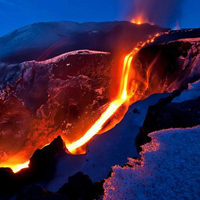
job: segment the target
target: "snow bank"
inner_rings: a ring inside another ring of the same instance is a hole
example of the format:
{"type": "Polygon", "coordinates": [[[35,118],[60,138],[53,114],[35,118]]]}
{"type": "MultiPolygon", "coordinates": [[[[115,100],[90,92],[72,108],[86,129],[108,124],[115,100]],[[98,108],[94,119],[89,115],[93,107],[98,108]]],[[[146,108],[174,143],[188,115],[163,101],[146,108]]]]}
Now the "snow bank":
{"type": "Polygon", "coordinates": [[[179,103],[189,100],[195,99],[199,97],[200,95],[200,81],[198,81],[192,84],[189,84],[189,89],[182,92],[182,94],[174,99],[172,102],[173,103],[179,103]]]}
{"type": "Polygon", "coordinates": [[[122,200],[128,199],[129,200],[135,199],[139,200],[154,199],[200,199],[200,172],[199,168],[200,154],[200,126],[188,129],[172,129],[151,133],[149,137],[152,137],[152,142],[143,146],[143,150],[141,153],[142,159],[139,161],[130,160],[134,168],[125,167],[127,168],[122,168],[118,166],[113,167],[113,171],[111,178],[107,179],[104,185],[105,193],[103,200],[119,199],[122,200]]]}
{"type": "Polygon", "coordinates": [[[85,49],[87,50],[83,49],[85,50],[78,50],[65,53],[60,55],[53,58],[47,59],[48,60],[37,62],[40,63],[45,64],[58,62],[58,61],[66,59],[68,56],[77,55],[99,55],[99,54],[103,55],[107,55],[111,54],[108,52],[89,50],[85,49]]]}

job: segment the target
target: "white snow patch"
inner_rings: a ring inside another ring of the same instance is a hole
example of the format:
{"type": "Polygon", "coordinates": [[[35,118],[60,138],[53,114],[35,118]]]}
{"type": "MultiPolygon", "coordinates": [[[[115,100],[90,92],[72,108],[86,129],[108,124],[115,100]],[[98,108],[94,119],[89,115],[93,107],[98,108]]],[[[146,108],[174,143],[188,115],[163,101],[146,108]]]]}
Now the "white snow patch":
{"type": "Polygon", "coordinates": [[[152,133],[148,136],[152,137],[152,142],[144,145],[141,154],[142,158],[140,162],[140,165],[136,164],[132,168],[126,167],[122,168],[118,166],[113,167],[113,171],[111,178],[107,179],[104,185],[105,193],[103,200],[109,200],[118,199],[123,200],[127,199],[132,200],[136,199],[139,200],[174,199],[178,200],[187,199],[200,199],[200,172],[199,168],[200,154],[200,125],[199,127],[184,129],[171,129],[152,133]]]}
{"type": "Polygon", "coordinates": [[[50,59],[46,59],[48,60],[38,62],[38,63],[45,64],[51,63],[55,63],[61,60],[65,60],[68,56],[75,55],[97,55],[101,54],[104,55],[108,55],[111,53],[107,52],[100,51],[84,50],[75,50],[77,51],[73,51],[65,53],[50,59]]]}
{"type": "Polygon", "coordinates": [[[188,38],[176,40],[178,41],[191,42],[198,42],[199,41],[200,43],[200,37],[196,37],[198,38],[188,38]]]}
{"type": "Polygon", "coordinates": [[[55,173],[55,177],[49,184],[45,186],[45,189],[52,191],[56,191],[65,183],[69,176],[71,176],[80,171],[88,175],[92,180],[94,182],[107,178],[108,173],[111,171],[111,167],[117,164],[123,166],[127,161],[127,157],[132,157],[139,156],[135,144],[135,138],[139,131],[144,121],[149,106],[156,104],[160,99],[169,96],[169,94],[154,94],[146,99],[135,103],[131,106],[124,117],[121,122],[112,129],[105,133],[100,135],[96,135],[92,140],[85,155],[70,155],[66,154],[66,156],[60,159],[55,173]],[[132,112],[136,108],[139,110],[140,114],[132,112]]]}
{"type": "Polygon", "coordinates": [[[200,97],[200,81],[197,81],[197,82],[190,84],[189,85],[189,89],[182,92],[180,96],[176,97],[172,102],[173,103],[179,103],[189,100],[195,99],[199,97],[200,97]]]}

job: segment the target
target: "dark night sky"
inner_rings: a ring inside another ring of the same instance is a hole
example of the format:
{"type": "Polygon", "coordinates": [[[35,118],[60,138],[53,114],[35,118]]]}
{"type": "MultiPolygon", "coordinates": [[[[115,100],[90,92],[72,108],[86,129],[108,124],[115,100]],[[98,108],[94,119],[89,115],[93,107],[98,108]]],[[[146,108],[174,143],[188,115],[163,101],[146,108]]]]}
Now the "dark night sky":
{"type": "MultiPolygon", "coordinates": [[[[144,1],[152,1],[150,0],[0,0],[0,25],[1,23],[0,36],[1,36],[17,28],[37,22],[56,21],[73,21],[77,22],[102,21],[129,20],[135,7],[135,2],[144,1]]],[[[171,10],[175,17],[166,24],[159,22],[161,26],[167,26],[173,28],[176,22],[174,21],[179,20],[181,28],[200,27],[200,0],[177,0],[181,2],[178,6],[178,16],[176,8],[171,10]],[[175,20],[174,18],[179,18],[175,20]]],[[[149,13],[153,13],[158,9],[157,7],[149,13]]],[[[153,0],[159,2],[164,0],[153,0]]],[[[174,2],[175,0],[171,0],[174,2]]]]}

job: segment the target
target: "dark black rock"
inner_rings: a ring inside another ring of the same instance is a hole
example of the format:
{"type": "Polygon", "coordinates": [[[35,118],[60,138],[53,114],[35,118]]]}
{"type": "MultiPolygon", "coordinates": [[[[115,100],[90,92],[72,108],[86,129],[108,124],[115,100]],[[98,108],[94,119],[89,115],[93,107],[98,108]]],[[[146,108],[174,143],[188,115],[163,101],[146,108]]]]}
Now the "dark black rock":
{"type": "Polygon", "coordinates": [[[29,168],[32,174],[34,179],[40,179],[44,177],[45,177],[46,180],[47,176],[50,180],[51,177],[48,176],[52,175],[55,172],[56,158],[57,155],[62,154],[66,152],[66,148],[64,143],[61,137],[59,135],[51,144],[47,146],[40,150],[38,149],[33,155],[30,160],[29,168]]]}
{"type": "Polygon", "coordinates": [[[136,108],[133,110],[133,113],[138,114],[140,114],[139,110],[136,108]]]}
{"type": "Polygon", "coordinates": [[[59,189],[58,193],[65,195],[71,200],[91,200],[96,199],[99,195],[103,194],[103,182],[99,182],[94,184],[93,183],[89,177],[90,176],[85,175],[81,172],[78,172],[78,173],[71,177],[69,177],[68,182],[59,189]]]}
{"type": "MultiPolygon", "coordinates": [[[[57,156],[64,154],[66,150],[65,144],[60,136],[58,136],[51,144],[47,146],[40,150],[36,150],[36,151],[30,160],[29,168],[25,169],[23,169],[19,172],[15,174],[14,174],[12,170],[8,168],[0,168],[0,184],[1,188],[0,193],[0,197],[4,197],[5,195],[9,197],[11,196],[22,188],[35,182],[40,182],[44,183],[49,181],[48,180],[52,178],[55,172],[55,171],[57,156]]],[[[37,193],[39,190],[36,188],[31,188],[31,191],[36,189],[37,193]]]]}
{"type": "Polygon", "coordinates": [[[4,195],[9,193],[11,189],[15,187],[15,179],[13,171],[9,168],[0,168],[0,199],[4,197],[4,195]]]}
{"type": "Polygon", "coordinates": [[[160,100],[156,105],[149,107],[143,126],[142,126],[138,135],[136,138],[136,144],[138,151],[141,151],[141,145],[151,141],[151,138],[147,136],[149,133],[160,130],[164,129],[173,128],[183,128],[192,127],[200,124],[200,97],[196,99],[183,102],[179,103],[171,103],[171,100],[181,91],[177,91],[177,92],[173,94],[169,97],[165,99],[160,100]]]}
{"type": "Polygon", "coordinates": [[[52,193],[48,191],[43,189],[38,185],[32,185],[24,188],[17,194],[16,200],[67,200],[69,199],[65,196],[57,193],[52,193]]]}

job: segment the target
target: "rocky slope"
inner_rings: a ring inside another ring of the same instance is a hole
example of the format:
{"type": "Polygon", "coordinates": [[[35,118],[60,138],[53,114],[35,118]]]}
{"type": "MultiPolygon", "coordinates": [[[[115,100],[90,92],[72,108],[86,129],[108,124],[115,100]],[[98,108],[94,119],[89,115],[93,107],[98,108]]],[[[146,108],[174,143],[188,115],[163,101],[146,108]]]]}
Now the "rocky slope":
{"type": "Polygon", "coordinates": [[[69,141],[80,137],[97,118],[103,110],[105,104],[110,100],[110,93],[109,86],[111,83],[111,76],[113,67],[113,63],[109,53],[82,50],[61,55],[61,56],[42,62],[25,62],[20,64],[10,65],[0,64],[0,71],[1,76],[0,85],[0,108],[1,118],[0,128],[1,132],[0,137],[0,164],[19,152],[21,160],[28,159],[35,150],[49,143],[60,134],[65,139],[69,141]],[[10,142],[11,136],[13,145],[10,142]]]}
{"type": "MultiPolygon", "coordinates": [[[[111,75],[116,68],[116,62],[109,53],[84,50],[64,54],[55,58],[41,62],[33,61],[10,65],[0,64],[0,70],[2,75],[0,80],[1,92],[0,110],[1,114],[0,119],[1,132],[0,136],[1,164],[14,156],[22,158],[29,158],[37,148],[41,148],[59,135],[65,140],[72,140],[84,132],[103,110],[110,99],[110,86],[113,82],[111,75]],[[11,145],[10,141],[11,136],[13,140],[11,145]]],[[[161,125],[159,129],[172,126],[170,119],[179,108],[178,117],[182,117],[189,113],[198,117],[199,112],[192,112],[188,109],[198,108],[198,101],[192,100],[192,106],[187,102],[183,102],[177,105],[170,103],[174,97],[179,95],[186,88],[188,83],[200,79],[199,38],[183,40],[178,40],[149,46],[141,50],[134,60],[131,71],[130,86],[136,81],[139,86],[132,100],[134,102],[141,99],[145,100],[136,103],[129,109],[122,122],[106,133],[95,137],[89,146],[87,154],[74,156],[67,153],[61,139],[57,138],[59,148],[51,148],[53,143],[42,150],[37,150],[31,159],[30,168],[26,169],[15,175],[10,169],[1,169],[1,183],[4,187],[2,195],[11,193],[10,187],[14,188],[13,193],[30,184],[36,183],[40,185],[36,190],[41,194],[50,195],[48,191],[43,191],[41,187],[57,193],[51,195],[57,195],[59,189],[70,177],[80,171],[90,176],[89,187],[95,187],[91,181],[95,182],[106,177],[113,165],[124,165],[127,161],[127,157],[139,156],[134,145],[135,138],[144,120],[149,106],[157,103],[162,105],[156,112],[150,113],[150,120],[156,121],[158,116],[161,125]],[[156,95],[146,99],[149,95],[162,92],[170,92],[181,88],[180,92],[176,92],[165,100],[158,102],[160,98],[168,96],[168,94],[156,95]],[[164,116],[163,112],[168,112],[168,117],[164,116]]],[[[36,189],[29,188],[20,194],[24,195],[27,192],[33,194],[36,189]]],[[[67,193],[64,198],[73,199],[72,195],[67,193]]],[[[151,130],[147,127],[147,131],[142,136],[146,136],[151,130]]],[[[191,122],[198,122],[194,126],[200,122],[196,119],[191,122]]],[[[65,186],[67,191],[72,186],[65,186]]],[[[174,127],[179,127],[176,122],[174,127]]],[[[158,126],[153,122],[152,126],[158,126]]],[[[148,121],[147,126],[151,124],[148,121]]],[[[93,198],[95,194],[91,194],[93,198]]]]}

